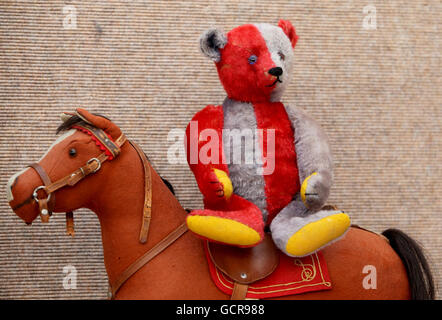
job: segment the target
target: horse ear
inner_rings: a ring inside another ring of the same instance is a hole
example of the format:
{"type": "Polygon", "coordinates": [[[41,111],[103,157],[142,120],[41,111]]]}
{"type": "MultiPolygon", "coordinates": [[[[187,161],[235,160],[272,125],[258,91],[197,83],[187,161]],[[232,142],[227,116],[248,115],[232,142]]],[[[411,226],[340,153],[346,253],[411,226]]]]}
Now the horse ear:
{"type": "Polygon", "coordinates": [[[62,122],[64,122],[68,121],[71,117],[75,115],[76,114],[66,112],[62,112],[60,115],[60,120],[61,118],[62,122]]]}
{"type": "Polygon", "coordinates": [[[292,45],[292,48],[294,48],[299,38],[294,27],[290,21],[288,20],[280,20],[278,24],[279,27],[282,28],[282,29],[289,39],[292,45]]]}
{"type": "Polygon", "coordinates": [[[81,108],[77,108],[75,113],[78,117],[84,121],[89,124],[94,125],[93,122],[94,119],[98,117],[90,113],[86,110],[81,108]]]}
{"type": "Polygon", "coordinates": [[[100,129],[101,129],[107,133],[110,134],[113,139],[117,139],[122,133],[119,127],[115,125],[112,121],[103,117],[96,115],[94,115],[90,113],[84,109],[80,108],[76,108],[76,115],[86,122],[100,129]]]}

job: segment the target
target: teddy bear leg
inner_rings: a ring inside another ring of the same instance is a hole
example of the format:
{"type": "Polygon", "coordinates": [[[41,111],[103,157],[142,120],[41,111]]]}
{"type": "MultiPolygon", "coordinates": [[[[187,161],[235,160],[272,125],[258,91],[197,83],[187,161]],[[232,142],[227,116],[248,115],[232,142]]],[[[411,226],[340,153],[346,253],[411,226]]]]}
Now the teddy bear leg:
{"type": "Polygon", "coordinates": [[[228,204],[223,210],[213,210],[208,208],[201,210],[194,210],[187,216],[186,221],[189,230],[201,238],[212,241],[242,247],[250,247],[258,244],[264,239],[264,222],[262,213],[259,208],[252,203],[234,194],[228,204]]]}
{"type": "Polygon", "coordinates": [[[306,208],[299,197],[286,206],[273,220],[270,226],[272,237],[277,247],[288,255],[294,257],[301,257],[309,255],[319,250],[344,236],[350,225],[350,219],[348,215],[341,211],[337,210],[322,210],[314,212],[306,208]]]}

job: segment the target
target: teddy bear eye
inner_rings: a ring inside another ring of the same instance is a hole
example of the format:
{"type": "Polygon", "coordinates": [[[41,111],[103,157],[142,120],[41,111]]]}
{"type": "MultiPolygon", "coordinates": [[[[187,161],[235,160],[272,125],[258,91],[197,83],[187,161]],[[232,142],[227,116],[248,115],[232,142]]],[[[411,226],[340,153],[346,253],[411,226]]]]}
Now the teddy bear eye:
{"type": "Polygon", "coordinates": [[[285,60],[285,56],[280,50],[278,53],[279,57],[280,55],[281,60],[285,60]]]}
{"type": "Polygon", "coordinates": [[[258,58],[256,55],[251,55],[248,59],[248,63],[252,65],[256,63],[258,58]]]}

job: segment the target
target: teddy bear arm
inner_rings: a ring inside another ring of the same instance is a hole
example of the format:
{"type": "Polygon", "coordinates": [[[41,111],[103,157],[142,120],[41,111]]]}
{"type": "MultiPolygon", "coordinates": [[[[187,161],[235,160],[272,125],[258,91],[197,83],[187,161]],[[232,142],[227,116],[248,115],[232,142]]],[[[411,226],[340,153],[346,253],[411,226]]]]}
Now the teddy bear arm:
{"type": "Polygon", "coordinates": [[[228,175],[228,167],[222,160],[222,138],[221,136],[223,119],[222,114],[222,107],[210,105],[195,114],[186,129],[186,146],[187,160],[190,168],[194,175],[200,190],[203,195],[206,202],[211,203],[215,203],[230,198],[233,191],[232,184],[228,175]],[[204,135],[200,134],[205,130],[212,133],[216,132],[218,139],[218,152],[219,158],[212,162],[207,163],[201,159],[200,152],[206,143],[205,139],[199,139],[204,135]]]}
{"type": "Polygon", "coordinates": [[[304,203],[308,208],[317,208],[323,205],[328,197],[332,183],[333,177],[333,160],[327,136],[321,126],[302,109],[294,107],[286,107],[287,112],[295,132],[295,147],[297,155],[297,163],[301,188],[301,196],[304,203]]]}

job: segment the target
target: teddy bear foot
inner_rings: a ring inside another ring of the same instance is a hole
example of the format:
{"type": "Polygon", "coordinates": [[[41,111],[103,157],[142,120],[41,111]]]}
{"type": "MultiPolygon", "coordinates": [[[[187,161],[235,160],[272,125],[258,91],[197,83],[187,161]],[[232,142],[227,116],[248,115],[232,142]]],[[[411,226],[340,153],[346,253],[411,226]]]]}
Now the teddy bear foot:
{"type": "Polygon", "coordinates": [[[236,217],[234,213],[230,213],[231,217],[229,216],[229,212],[222,212],[205,209],[207,210],[196,210],[187,216],[186,221],[189,230],[204,239],[217,242],[242,247],[250,247],[258,244],[264,239],[264,225],[261,217],[257,217],[256,221],[248,219],[248,221],[242,221],[236,217]]]}
{"type": "Polygon", "coordinates": [[[301,257],[309,255],[342,238],[350,226],[350,219],[348,215],[340,211],[321,211],[306,217],[294,217],[285,222],[284,232],[278,232],[278,226],[272,230],[272,235],[278,247],[288,255],[294,257],[301,257]],[[289,228],[293,232],[288,232],[289,228]]]}

